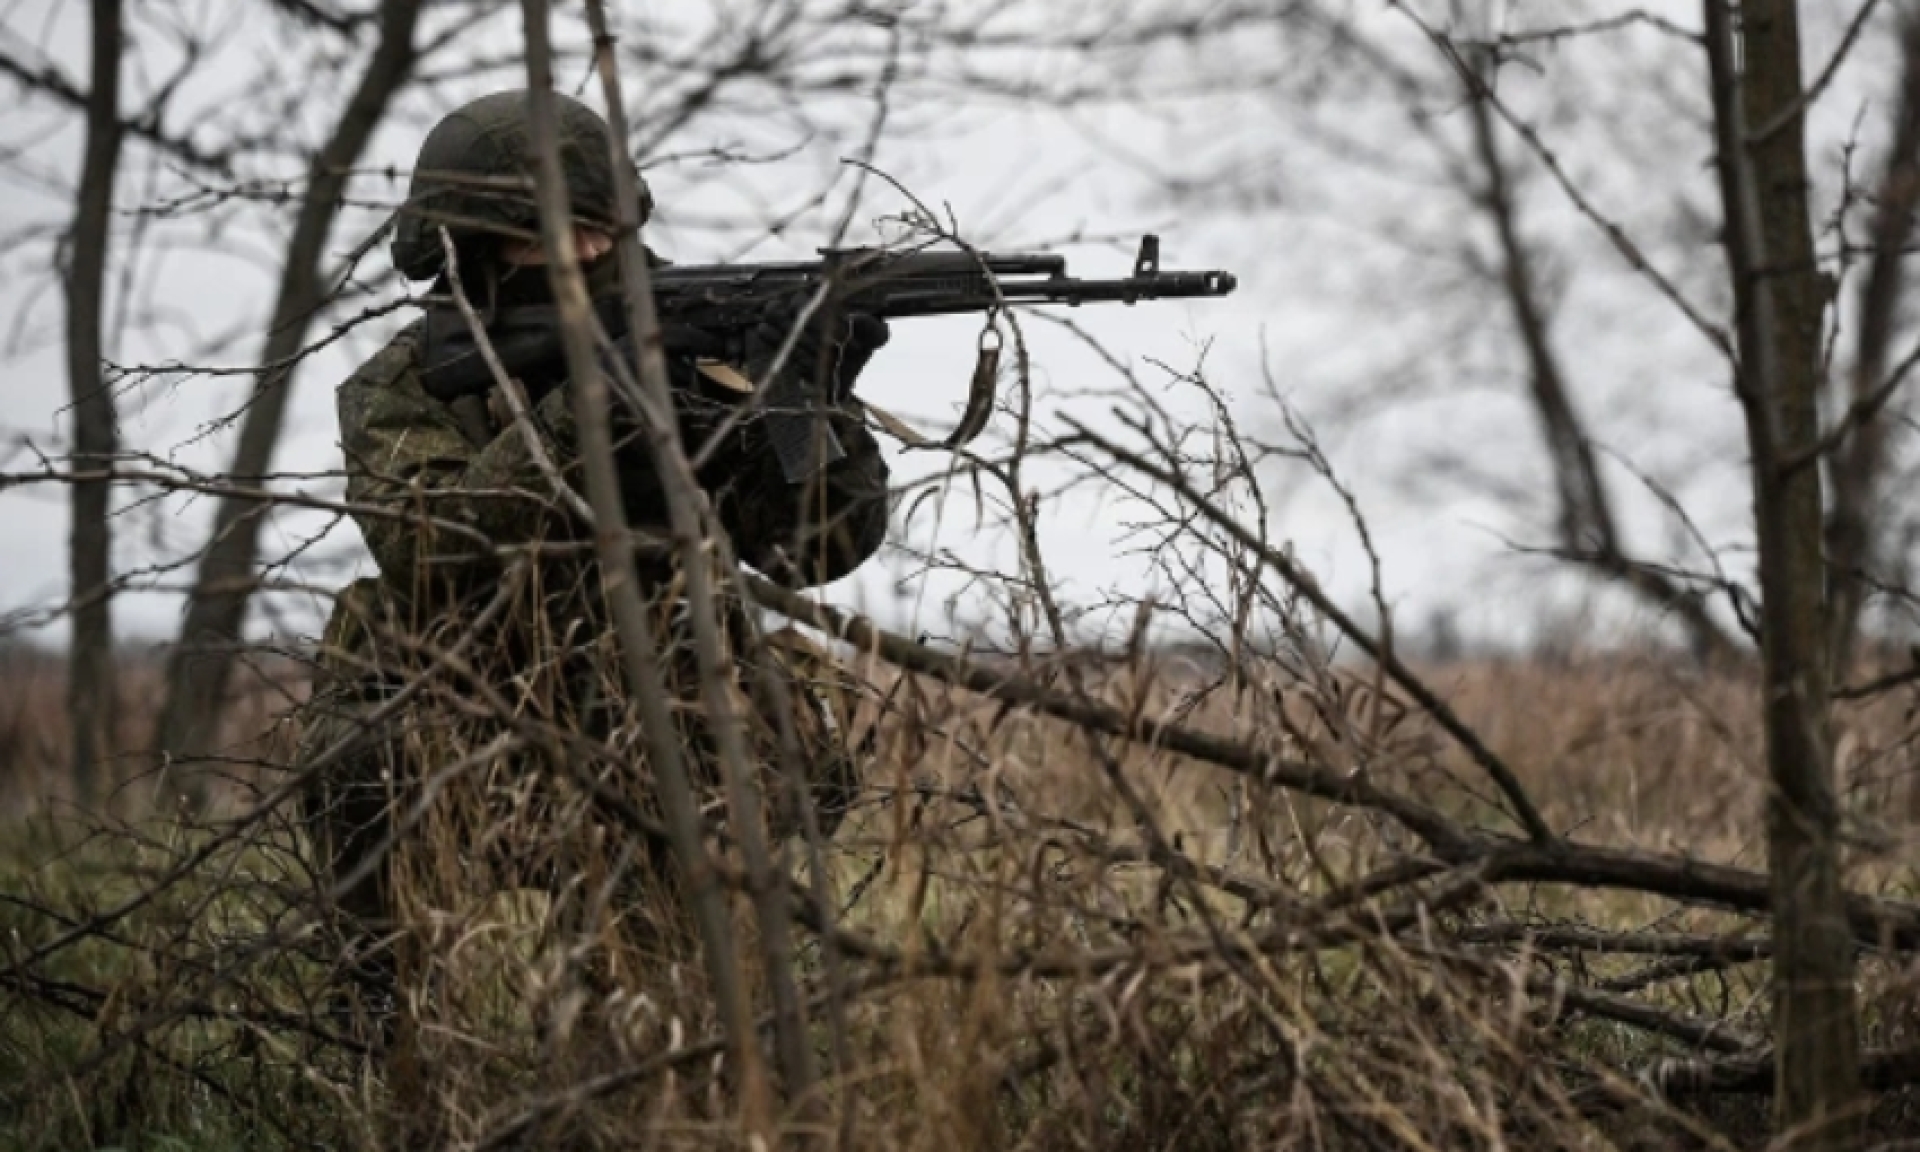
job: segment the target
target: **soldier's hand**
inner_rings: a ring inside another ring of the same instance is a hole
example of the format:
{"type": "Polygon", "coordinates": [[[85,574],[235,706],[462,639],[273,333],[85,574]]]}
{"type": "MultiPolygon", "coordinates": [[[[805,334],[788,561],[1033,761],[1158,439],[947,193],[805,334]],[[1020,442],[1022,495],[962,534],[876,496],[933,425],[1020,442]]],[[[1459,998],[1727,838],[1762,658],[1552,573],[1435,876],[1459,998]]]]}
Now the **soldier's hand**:
{"type": "Polygon", "coordinates": [[[686,357],[698,359],[724,359],[727,353],[728,343],[723,335],[683,323],[662,321],[661,332],[663,351],[667,357],[686,357]]]}
{"type": "MultiPolygon", "coordinates": [[[[858,377],[877,350],[890,340],[890,328],[883,319],[864,312],[850,312],[831,317],[814,317],[794,340],[783,370],[824,385],[829,402],[838,403],[850,396],[858,377]]],[[[796,324],[798,313],[784,313],[762,320],[747,336],[748,357],[757,376],[769,367],[796,324]]]]}
{"type": "Polygon", "coordinates": [[[880,317],[864,312],[843,313],[840,359],[836,379],[836,399],[843,399],[851,395],[858,377],[878,350],[890,341],[890,326],[880,317]]]}

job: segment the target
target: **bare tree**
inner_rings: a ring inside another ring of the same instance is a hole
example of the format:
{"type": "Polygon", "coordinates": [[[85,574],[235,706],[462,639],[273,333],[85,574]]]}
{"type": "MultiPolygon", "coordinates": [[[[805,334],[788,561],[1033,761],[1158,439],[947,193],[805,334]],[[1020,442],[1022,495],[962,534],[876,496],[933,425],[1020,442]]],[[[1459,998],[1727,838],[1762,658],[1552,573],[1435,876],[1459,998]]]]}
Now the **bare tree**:
{"type": "MultiPolygon", "coordinates": [[[[91,87],[86,106],[86,141],[72,228],[66,282],[66,348],[73,417],[75,468],[90,472],[109,468],[118,447],[114,400],[103,376],[103,321],[114,187],[123,132],[119,104],[123,28],[121,0],[93,0],[91,87]]],[[[111,606],[112,578],[111,483],[103,478],[74,485],[69,549],[72,622],[67,698],[75,786],[83,802],[95,800],[102,784],[103,762],[113,749],[115,679],[111,606]]]]}
{"type": "MultiPolygon", "coordinates": [[[[327,242],[351,172],[416,61],[415,31],[422,0],[383,0],[379,10],[378,39],[356,88],[309,170],[305,193],[285,250],[276,297],[260,356],[260,377],[240,427],[239,441],[227,474],[239,479],[265,475],[280,436],[291,383],[310,326],[329,297],[322,274],[327,242]]],[[[210,754],[216,745],[224,701],[256,575],[257,544],[264,507],[252,501],[227,497],[218,503],[208,546],[201,560],[178,642],[169,660],[166,692],[155,749],[171,761],[191,763],[210,754]]],[[[207,797],[196,775],[185,781],[189,802],[198,807],[207,797]]]]}
{"type": "Polygon", "coordinates": [[[1794,0],[1744,0],[1737,17],[1726,0],[1704,0],[1713,89],[1716,154],[1725,214],[1726,246],[1735,299],[1739,358],[1736,386],[1748,427],[1762,597],[1763,706],[1770,785],[1766,819],[1776,932],[1777,1127],[1795,1138],[1794,1147],[1841,1150],[1860,1147],[1858,1026],[1855,1007],[1853,950],[1845,925],[1839,806],[1833,780],[1825,558],[1822,547],[1821,471],[1807,456],[1818,445],[1825,297],[1816,263],[1809,212],[1798,8],[1794,0]]]}
{"type": "Polygon", "coordinates": [[[1538,254],[1523,236],[1508,162],[1502,154],[1491,85],[1498,66],[1494,48],[1482,44],[1455,56],[1468,91],[1474,155],[1478,162],[1480,189],[1469,194],[1495,232],[1500,263],[1499,280],[1523,356],[1529,397],[1545,447],[1557,502],[1558,555],[1632,591],[1659,613],[1677,616],[1697,655],[1721,662],[1740,658],[1740,646],[1707,610],[1704,593],[1633,557],[1624,543],[1614,503],[1591,436],[1563,367],[1564,356],[1553,333],[1553,311],[1535,268],[1538,254]]]}
{"type": "MultiPolygon", "coordinates": [[[[1701,373],[1674,365],[1655,387],[1626,388],[1582,362],[1602,314],[1582,313],[1565,286],[1621,259],[1721,356],[1725,342],[1699,303],[1725,289],[1702,278],[1697,241],[1705,238],[1706,188],[1687,180],[1596,192],[1584,186],[1650,163],[1646,149],[1691,147],[1678,127],[1700,123],[1700,93],[1676,82],[1700,37],[1665,14],[1607,3],[1573,5],[1542,23],[1461,31],[1426,27],[1419,5],[1396,5],[1438,50],[1425,59],[1407,49],[1406,25],[1304,0],[1282,6],[1139,4],[1098,32],[1063,30],[1056,46],[1078,46],[1094,61],[1061,81],[1007,70],[992,75],[993,90],[1041,101],[1097,106],[1243,93],[1294,148],[1288,153],[1263,130],[1163,164],[1116,149],[1153,172],[1186,209],[1226,215],[1271,208],[1270,176],[1326,167],[1336,188],[1377,170],[1422,191],[1372,223],[1408,257],[1365,287],[1394,295],[1392,330],[1408,333],[1408,352],[1378,354],[1333,407],[1351,435],[1369,435],[1368,417],[1514,378],[1539,454],[1498,460],[1449,436],[1411,457],[1420,488],[1442,474],[1522,516],[1546,506],[1546,551],[1672,622],[1694,651],[1718,660],[1749,658],[1744,581],[1721,568],[1717,528],[1694,523],[1696,495],[1680,491],[1680,473],[1607,448],[1647,440],[1652,429],[1600,408],[1602,392],[1677,395],[1701,373]],[[1642,107],[1665,103],[1658,144],[1637,134],[1650,125],[1601,123],[1579,96],[1591,82],[1647,91],[1642,107]],[[1208,66],[1258,35],[1277,46],[1288,67],[1208,66]],[[1580,57],[1609,70],[1606,81],[1562,79],[1580,57]],[[1658,541],[1644,530],[1648,517],[1683,533],[1686,545],[1658,541]],[[1378,146],[1386,116],[1399,121],[1393,148],[1378,146]],[[1413,216],[1436,197],[1462,210],[1413,216]],[[1641,481],[1644,494],[1619,483],[1625,475],[1641,481]]],[[[1912,222],[1905,101],[1891,110],[1888,163],[1872,201],[1871,265],[1864,280],[1845,441],[1837,434],[1829,534],[1847,582],[1834,624],[1839,637],[1856,633],[1858,612],[1847,604],[1895,579],[1907,521],[1880,494],[1904,463],[1897,409],[1873,419],[1894,395],[1887,345],[1900,328],[1902,242],[1912,222]]],[[[1841,41],[1808,101],[1835,100],[1832,81],[1883,28],[1871,3],[1820,14],[1841,25],[1841,41]]],[[[1309,203],[1298,218],[1308,224],[1343,207],[1309,203]]],[[[1317,390],[1309,364],[1296,369],[1296,386],[1317,390]]],[[[1520,21],[1524,6],[1487,5],[1520,21]]],[[[1732,455],[1737,441],[1723,436],[1713,451],[1732,455]]],[[[1830,188],[1835,168],[1817,174],[1830,188]]]]}

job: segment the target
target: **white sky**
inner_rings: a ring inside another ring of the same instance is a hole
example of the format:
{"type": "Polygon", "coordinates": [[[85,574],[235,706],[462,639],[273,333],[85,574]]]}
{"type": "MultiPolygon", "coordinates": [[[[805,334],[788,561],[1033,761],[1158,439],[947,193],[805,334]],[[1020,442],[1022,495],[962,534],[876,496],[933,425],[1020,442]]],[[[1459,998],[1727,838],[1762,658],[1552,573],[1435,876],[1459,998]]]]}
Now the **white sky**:
{"type": "MultiPolygon", "coordinates": [[[[1279,440],[1279,416],[1259,399],[1262,366],[1323,431],[1333,462],[1367,511],[1400,627],[1417,629],[1444,609],[1468,635],[1510,642],[1531,635],[1542,616],[1586,604],[1618,624],[1619,607],[1512,550],[1509,542],[1545,543],[1549,526],[1536,433],[1520,396],[1505,319],[1484,290],[1460,287],[1454,249],[1490,252],[1485,230],[1431,183],[1431,161],[1390,104],[1361,104],[1307,117],[1272,97],[1244,97],[1101,109],[1019,108],[985,99],[902,104],[875,160],[928,200],[949,205],[973,241],[996,250],[1158,230],[1169,267],[1232,269],[1243,285],[1231,300],[1080,311],[1075,317],[1127,362],[1190,368],[1204,345],[1210,377],[1234,397],[1240,424],[1279,440]],[[1179,158],[1181,170],[1213,177],[1194,208],[1173,209],[1138,158],[1179,158]],[[1429,397],[1384,406],[1379,397],[1398,387],[1429,397]]],[[[1747,537],[1738,416],[1704,342],[1626,268],[1533,165],[1524,165],[1527,226],[1552,242],[1551,276],[1565,291],[1558,329],[1585,410],[1603,445],[1674,488],[1712,541],[1737,548],[1747,537]]],[[[1503,76],[1504,94],[1540,123],[1574,175],[1712,315],[1719,315],[1710,180],[1700,127],[1679,113],[1658,78],[1663,40],[1641,34],[1617,48],[1533,52],[1541,73],[1517,65],[1503,76]]],[[[117,362],[246,364],[271,297],[270,239],[254,211],[251,222],[208,238],[203,227],[158,226],[189,245],[138,268],[143,296],[191,321],[128,336],[112,346],[117,362]],[[218,332],[233,334],[211,353],[200,342],[218,332]]],[[[699,226],[748,202],[789,207],[821,184],[865,131],[864,111],[847,103],[819,110],[819,134],[792,156],[715,172],[698,161],[650,169],[661,212],[648,240],[673,259],[698,262],[740,252],[742,235],[699,226]]],[[[27,337],[0,369],[0,471],[31,466],[23,441],[52,457],[64,451],[60,302],[43,244],[0,253],[0,315],[27,337]]],[[[963,398],[977,319],[902,322],[863,382],[864,396],[942,431],[963,398]]],[[[123,444],[210,469],[229,455],[227,439],[200,430],[246,394],[244,376],[150,384],[123,399],[123,444]]],[[[65,491],[48,487],[0,492],[0,615],[58,604],[65,592],[65,491]]],[[[1050,562],[1074,602],[1147,584],[1112,507],[1077,498],[1059,503],[1045,523],[1050,562]]],[[[1346,602],[1364,600],[1367,566],[1337,500],[1301,472],[1273,474],[1274,530],[1346,602]]],[[[257,101],[256,121],[288,116],[307,140],[324,130],[339,97],[281,108],[259,91],[233,91],[273,52],[276,23],[247,4],[175,4],[189,21],[230,22],[232,36],[186,104],[257,101]]],[[[0,235],[70,212],[57,187],[78,169],[79,132],[31,109],[0,112],[0,147],[35,138],[21,163],[46,178],[0,177],[0,235]]],[[[404,315],[315,356],[301,370],[277,469],[322,472],[339,467],[331,389],[404,315]]],[[[833,596],[905,627],[941,632],[953,579],[918,577],[897,557],[835,587],[833,596]]],[[[1882,47],[1841,75],[1816,111],[1816,162],[1827,170],[1858,115],[1871,144],[1889,79],[1882,47]]],[[[74,77],[85,77],[85,6],[56,0],[0,4],[6,47],[43,53],[74,77]]],[[[130,570],[198,543],[211,506],[178,501],[123,515],[117,561],[130,570]]],[[[432,116],[465,98],[518,80],[508,71],[415,94],[379,135],[365,168],[405,167],[432,116]]],[[[973,527],[970,496],[956,495],[940,520],[917,519],[912,542],[946,549],[977,566],[1010,567],[1008,542],[973,527]]],[[[1112,381],[1097,359],[1049,325],[1029,323],[1037,384],[1065,393],[1112,381]]],[[[1635,546],[1650,557],[1699,560],[1626,470],[1613,478],[1635,546]]],[[[664,152],[735,146],[776,153],[795,139],[791,123],[700,120],[664,152]]],[[[354,530],[342,525],[304,555],[300,574],[326,586],[368,567],[354,530]]],[[[142,642],[167,639],[178,618],[178,597],[153,591],[119,599],[117,626],[142,642]]],[[[831,210],[804,216],[784,237],[752,247],[748,260],[805,256],[834,220],[831,210]]],[[[1078,276],[1120,276],[1131,258],[1129,242],[1063,246],[1078,276]]],[[[1402,58],[1431,66],[1403,18],[1372,4],[1349,6],[1365,25],[1397,36],[1402,58]]],[[[1605,4],[1513,4],[1507,26],[1537,26],[1605,4]]],[[[1823,62],[1843,25],[1840,12],[1810,15],[1808,59],[1823,62]]],[[[1225,71],[1272,62],[1270,45],[1251,37],[1209,63],[1225,71]]],[[[316,520],[285,516],[265,538],[269,556],[297,545],[316,520]]],[[[374,213],[346,214],[330,248],[342,253],[365,237],[374,213]]],[[[152,202],[139,164],[121,181],[121,206],[152,202]]],[[[297,597],[260,630],[310,628],[297,597]]],[[[392,203],[398,187],[376,177],[356,182],[355,196],[392,203]]],[[[477,42],[510,53],[518,25],[483,28],[477,42]]],[[[307,60],[287,59],[280,89],[298,92],[307,60]]],[[[858,220],[900,207],[879,189],[858,220]]],[[[895,455],[897,478],[938,465],[895,455]]],[[[1465,112],[1440,110],[1441,131],[1460,133],[1465,112]]],[[[1097,417],[1099,403],[1066,399],[1066,410],[1097,417]]],[[[1046,73],[1064,82],[1080,64],[1066,59],[1046,73]]],[[[128,79],[130,107],[153,81],[128,79]]],[[[57,643],[57,620],[38,636],[57,643]]]]}

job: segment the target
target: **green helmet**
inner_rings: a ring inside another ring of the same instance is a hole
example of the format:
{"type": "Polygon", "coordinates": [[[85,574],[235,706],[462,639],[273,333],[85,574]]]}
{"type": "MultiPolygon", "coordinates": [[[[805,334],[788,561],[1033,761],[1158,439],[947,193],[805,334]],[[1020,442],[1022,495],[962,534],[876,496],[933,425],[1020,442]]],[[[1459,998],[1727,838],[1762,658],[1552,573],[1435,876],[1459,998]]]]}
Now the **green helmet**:
{"type": "MultiPolygon", "coordinates": [[[[456,242],[479,235],[522,235],[539,230],[533,180],[537,159],[532,145],[526,89],[513,89],[481,97],[448,114],[429,132],[420,149],[405,204],[401,209],[390,251],[396,268],[407,278],[421,282],[438,276],[445,258],[438,230],[444,225],[456,242]]],[[[555,92],[560,131],[560,154],[575,218],[611,230],[616,213],[608,126],[599,114],[578,101],[555,92]]],[[[636,172],[642,224],[651,213],[651,194],[636,172]]]]}

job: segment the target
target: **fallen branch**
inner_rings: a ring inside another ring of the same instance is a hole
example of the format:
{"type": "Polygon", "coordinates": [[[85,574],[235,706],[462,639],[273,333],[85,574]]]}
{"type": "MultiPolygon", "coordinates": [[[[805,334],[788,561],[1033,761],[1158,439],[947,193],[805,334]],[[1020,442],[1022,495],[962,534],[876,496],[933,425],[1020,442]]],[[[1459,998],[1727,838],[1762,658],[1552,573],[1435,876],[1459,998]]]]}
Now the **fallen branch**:
{"type": "MultiPolygon", "coordinates": [[[[995,670],[885,631],[864,617],[814,602],[767,580],[742,574],[747,593],[760,604],[912,672],[1097,731],[1166,749],[1275,786],[1389,815],[1420,837],[1436,860],[1449,867],[1483,865],[1486,883],[1544,883],[1641,892],[1765,917],[1771,909],[1770,879],[1763,873],[1663,853],[1581,844],[1558,838],[1544,845],[1462,826],[1430,806],[1379,788],[1364,773],[1349,775],[1304,762],[1282,758],[1247,743],[1205,733],[1040,686],[1016,674],[995,670]]],[[[1891,950],[1920,950],[1920,905],[1849,892],[1845,898],[1849,924],[1859,944],[1891,950]]]]}

